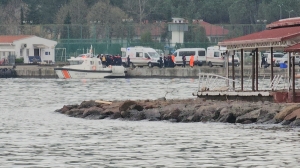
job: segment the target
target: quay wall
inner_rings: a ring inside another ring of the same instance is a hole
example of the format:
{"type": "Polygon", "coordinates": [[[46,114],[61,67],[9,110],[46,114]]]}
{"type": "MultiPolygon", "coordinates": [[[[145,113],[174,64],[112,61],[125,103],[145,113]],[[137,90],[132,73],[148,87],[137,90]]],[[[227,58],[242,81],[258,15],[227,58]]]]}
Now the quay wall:
{"type": "MultiPolygon", "coordinates": [[[[131,78],[174,78],[178,77],[179,78],[197,78],[199,73],[199,72],[204,73],[211,73],[222,76],[226,76],[226,70],[221,67],[212,67],[203,66],[199,67],[189,68],[191,67],[183,68],[179,67],[171,68],[156,68],[158,67],[150,68],[146,67],[142,68],[127,69],[126,77],[131,78]]],[[[18,77],[23,78],[58,78],[55,72],[53,66],[43,66],[33,65],[31,66],[17,66],[15,69],[18,77]]],[[[268,77],[271,73],[270,68],[259,68],[259,76],[263,76],[268,77]]],[[[287,69],[281,69],[277,67],[274,67],[274,75],[278,74],[283,75],[287,74],[287,69]]],[[[250,77],[252,73],[252,70],[250,66],[244,68],[244,77],[250,77]]],[[[240,77],[241,71],[240,67],[235,67],[234,71],[236,77],[240,77]]],[[[230,68],[229,72],[229,76],[232,76],[232,71],[230,68]]],[[[296,67],[296,71],[299,72],[299,67],[296,67]]],[[[7,68],[12,68],[11,66],[7,68]]]]}

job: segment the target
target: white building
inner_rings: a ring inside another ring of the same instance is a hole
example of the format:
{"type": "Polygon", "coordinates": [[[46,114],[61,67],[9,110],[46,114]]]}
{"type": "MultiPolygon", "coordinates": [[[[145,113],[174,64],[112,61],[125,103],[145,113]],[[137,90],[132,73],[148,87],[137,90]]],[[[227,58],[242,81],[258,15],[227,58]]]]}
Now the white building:
{"type": "Polygon", "coordinates": [[[186,20],[182,18],[172,18],[172,22],[168,24],[168,30],[172,32],[172,44],[174,47],[176,43],[180,43],[178,44],[184,43],[184,32],[187,31],[188,31],[188,24],[186,20]]]}
{"type": "Polygon", "coordinates": [[[32,35],[14,35],[10,36],[4,35],[5,36],[0,36],[0,60],[7,59],[9,55],[15,56],[17,58],[24,58],[24,63],[30,63],[31,60],[32,62],[32,58],[38,59],[42,62],[53,63],[55,62],[55,47],[58,43],[55,41],[39,37],[32,35]]]}

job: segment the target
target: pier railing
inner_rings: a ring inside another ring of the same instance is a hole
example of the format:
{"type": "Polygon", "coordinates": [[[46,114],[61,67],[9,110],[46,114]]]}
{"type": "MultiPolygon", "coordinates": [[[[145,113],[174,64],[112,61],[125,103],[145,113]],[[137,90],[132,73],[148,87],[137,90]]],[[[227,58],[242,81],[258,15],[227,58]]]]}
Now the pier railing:
{"type": "MultiPolygon", "coordinates": [[[[218,75],[209,73],[199,73],[198,93],[199,92],[203,92],[216,91],[220,92],[224,91],[228,92],[229,91],[241,91],[241,80],[239,79],[233,79],[218,75]]],[[[259,83],[258,90],[263,91],[289,90],[291,87],[291,82],[288,78],[287,75],[275,75],[272,81],[269,76],[264,76],[260,78],[259,79],[259,83]]],[[[250,75],[248,79],[244,79],[243,84],[243,90],[246,91],[251,91],[252,89],[252,78],[250,75]]],[[[299,88],[299,83],[296,83],[296,88],[299,88]]]]}

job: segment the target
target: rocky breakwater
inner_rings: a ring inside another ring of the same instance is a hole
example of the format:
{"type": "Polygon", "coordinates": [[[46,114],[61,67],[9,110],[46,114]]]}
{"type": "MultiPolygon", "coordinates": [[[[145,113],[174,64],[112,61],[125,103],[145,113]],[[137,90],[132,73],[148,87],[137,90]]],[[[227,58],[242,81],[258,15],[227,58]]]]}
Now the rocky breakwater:
{"type": "Polygon", "coordinates": [[[172,122],[213,122],[234,123],[249,124],[253,123],[264,124],[278,124],[294,126],[300,126],[300,104],[280,104],[269,102],[255,102],[233,101],[221,101],[207,100],[198,98],[196,99],[172,100],[159,99],[157,100],[145,100],[133,101],[129,100],[108,102],[104,101],[84,101],[80,104],[72,105],[66,105],[55,111],[72,117],[91,119],[103,119],[107,118],[112,119],[117,119],[133,121],[145,120],[156,121],[166,120],[172,122]]]}
{"type": "Polygon", "coordinates": [[[14,68],[0,68],[0,78],[12,78],[17,77],[17,74],[14,68]]]}

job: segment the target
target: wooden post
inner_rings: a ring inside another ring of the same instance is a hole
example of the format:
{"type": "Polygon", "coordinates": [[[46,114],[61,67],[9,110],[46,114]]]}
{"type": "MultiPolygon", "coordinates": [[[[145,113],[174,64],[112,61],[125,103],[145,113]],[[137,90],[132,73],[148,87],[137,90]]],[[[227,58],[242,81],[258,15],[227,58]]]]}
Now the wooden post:
{"type": "Polygon", "coordinates": [[[292,73],[293,71],[292,78],[292,99],[294,100],[292,100],[295,104],[296,99],[295,86],[295,56],[292,57],[293,70],[292,73]]]}
{"type": "Polygon", "coordinates": [[[235,51],[233,51],[232,60],[232,76],[233,84],[232,82],[233,90],[235,90],[235,83],[234,79],[235,81],[235,76],[234,63],[234,59],[235,51]]]}
{"type": "MultiPolygon", "coordinates": [[[[290,61],[292,60],[291,56],[291,52],[289,52],[288,55],[288,60],[287,64],[288,72],[288,83],[291,84],[291,80],[293,79],[291,77],[292,73],[291,75],[292,66],[294,66],[294,62],[290,61]]],[[[288,88],[289,92],[291,90],[291,86],[289,84],[288,88]]]]}
{"type": "MultiPolygon", "coordinates": [[[[271,56],[271,61],[270,59],[271,67],[271,82],[272,82],[274,77],[273,68],[273,47],[271,47],[271,54],[270,52],[271,56]]],[[[273,87],[273,86],[272,85],[272,87],[273,87]]],[[[273,89],[272,88],[272,90],[273,90],[273,89]]]]}
{"type": "Polygon", "coordinates": [[[255,77],[256,81],[256,91],[258,91],[258,70],[259,72],[258,67],[259,69],[258,64],[258,48],[256,48],[255,53],[255,60],[256,58],[255,65],[256,65],[255,70],[256,74],[255,75],[256,79],[255,77]]]}
{"type": "Polygon", "coordinates": [[[244,75],[243,77],[244,73],[243,70],[244,60],[244,56],[243,49],[241,49],[241,63],[240,61],[241,65],[240,63],[241,69],[241,89],[243,92],[243,87],[244,81],[243,83],[244,75]]]}
{"type": "Polygon", "coordinates": [[[253,53],[252,51],[252,91],[255,91],[255,87],[254,83],[255,77],[255,52],[253,53]]]}

